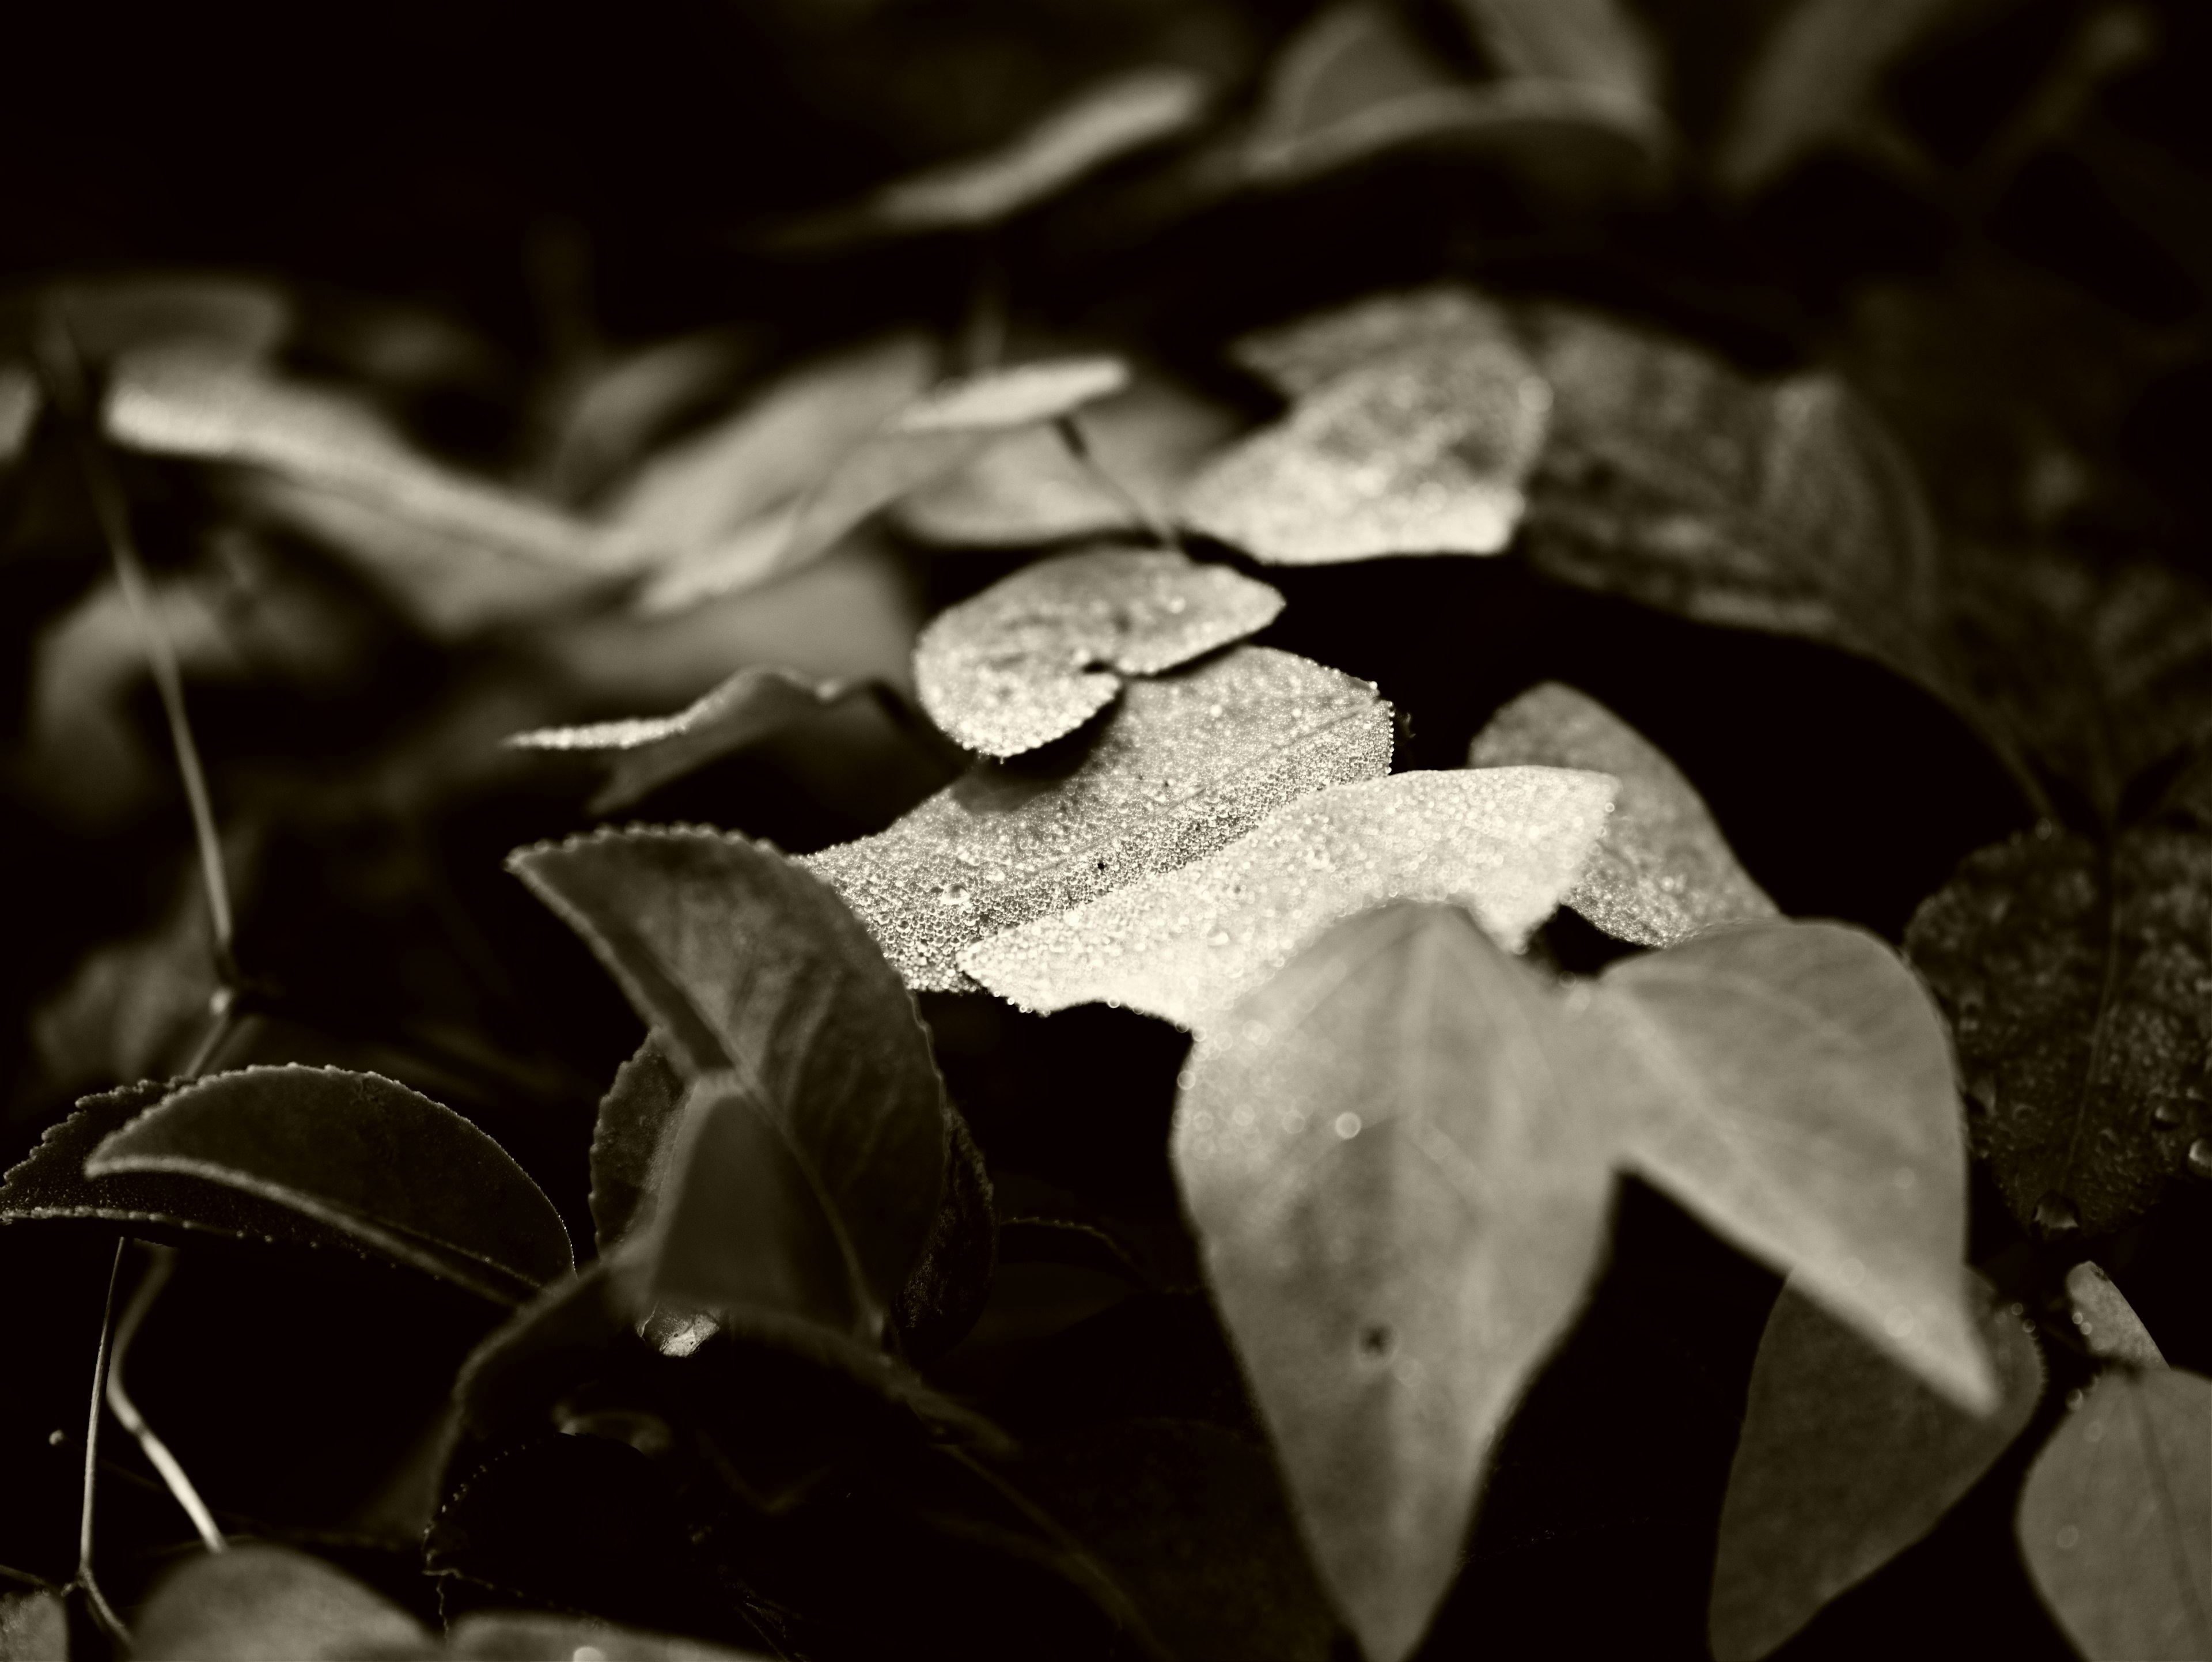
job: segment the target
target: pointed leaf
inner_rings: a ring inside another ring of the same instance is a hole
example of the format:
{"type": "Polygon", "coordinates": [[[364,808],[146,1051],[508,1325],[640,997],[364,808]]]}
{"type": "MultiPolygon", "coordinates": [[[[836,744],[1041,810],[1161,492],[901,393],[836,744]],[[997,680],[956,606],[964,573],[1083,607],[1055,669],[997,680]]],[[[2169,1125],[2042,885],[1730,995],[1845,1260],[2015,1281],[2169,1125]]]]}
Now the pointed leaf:
{"type": "Polygon", "coordinates": [[[1653,49],[1629,9],[1615,0],[1458,0],[1458,6],[1493,58],[1515,76],[1532,81],[1567,82],[1619,102],[1625,121],[1657,121],[1659,103],[1658,67],[1653,49]]]}
{"type": "Polygon", "coordinates": [[[1617,938],[1647,946],[1668,947],[1719,923],[1765,920],[1778,915],[1773,901],[1742,871],[1702,799],[1662,752],[1595,700],[1559,683],[1544,683],[1494,714],[1470,746],[1468,765],[1476,769],[1519,764],[1590,770],[1611,775],[1620,782],[1611,815],[1583,876],[1563,903],[1617,938]]]}
{"type": "Polygon", "coordinates": [[[410,1615],[380,1594],[316,1558],[281,1546],[249,1543],[223,1553],[192,1557],[163,1580],[133,1625],[131,1655],[145,1662],[331,1662],[395,1652],[403,1656],[434,1653],[435,1641],[410,1615]]]}
{"type": "Polygon", "coordinates": [[[1756,1662],[1797,1631],[1825,1605],[1927,1534],[2018,1437],[2035,1411],[2045,1377],[2029,1324],[1999,1306],[1985,1285],[1972,1293],[1982,1334],[1996,1365],[2001,1400],[1986,1418],[1964,1413],[1790,1284],[1775,1305],[1753,1366],[1741,1432],[1723,1508],[1708,1629],[1716,1662],[1756,1662]]]}
{"type": "Polygon", "coordinates": [[[1159,673],[1264,628],[1283,608],[1280,593],[1221,565],[1201,565],[1173,551],[1103,549],[1056,557],[1032,563],[937,617],[922,630],[915,652],[915,681],[924,708],[942,729],[970,750],[999,758],[1017,755],[1071,733],[1113,699],[1125,675],[1159,673]]]}
{"type": "Polygon", "coordinates": [[[1482,771],[1415,772],[1339,786],[1283,807],[1255,831],[1214,855],[975,944],[960,956],[961,967],[993,991],[1032,1010],[1102,1000],[1149,1012],[1201,1032],[1340,918],[1395,899],[1464,904],[1503,947],[1516,952],[1575,882],[1606,824],[1613,782],[1603,775],[1546,768],[1504,768],[1482,771]]]}
{"type": "Polygon", "coordinates": [[[968,944],[1195,859],[1235,839],[1282,805],[1328,786],[1385,772],[1392,739],[1389,708],[1367,684],[1270,648],[1238,647],[1194,668],[1131,684],[1103,728],[1073,766],[1035,771],[998,764],[978,767],[878,834],[827,849],[801,861],[828,881],[858,913],[912,989],[957,991],[973,986],[954,960],[968,944]]]}
{"type": "Polygon", "coordinates": [[[2212,1381],[2183,1370],[2116,1371],[2105,1373],[2058,1427],[2029,1471],[2016,1517],[2019,1542],[2039,1594],[2087,1662],[2155,1662],[2212,1655],[2212,1381]]]}
{"type": "Polygon", "coordinates": [[[1566,1024],[1540,988],[1457,908],[1401,904],[1342,922],[1255,993],[1195,1050],[1176,1111],[1172,1151],[1185,1201],[1203,1239],[1206,1273],[1264,1413],[1316,1565],[1373,1662],[1397,1662],[1413,1647],[1452,1576],[1488,1449],[1513,1399],[1577,1312],[1601,1248],[1609,1179],[1602,1146],[1565,1087],[1573,1066],[1566,1024]]]}
{"type": "Polygon", "coordinates": [[[1729,928],[1612,965],[1588,995],[1584,1016],[1610,1040],[1621,1075],[1612,1090],[1628,1160],[1729,1239],[1796,1278],[1799,1288],[1961,1405],[1980,1414],[1995,1404],[1996,1387],[1959,1281],[1966,1240],[1966,1160],[1948,1047],[1936,1011],[1913,975],[1874,937],[1835,923],[1771,923],[1729,928]]]}
{"type": "Polygon", "coordinates": [[[181,1087],[100,1141],[83,1168],[90,1179],[135,1172],[168,1172],[210,1180],[290,1208],[360,1240],[379,1253],[509,1304],[574,1267],[565,1229],[542,1191],[496,1143],[459,1115],[387,1078],[337,1069],[286,1065],[223,1072],[181,1087]]]}
{"type": "Polygon", "coordinates": [[[1921,905],[1905,934],[1908,952],[1949,1016],[1962,1081],[1974,1105],[1967,1132],[2016,1217],[2045,1237],[2105,1235],[2139,1218],[2185,1164],[2191,1139],[2209,1128],[2200,1087],[2212,1026],[2203,989],[2212,981],[2212,839],[2191,831],[2146,829],[2122,835],[2107,861],[2084,838],[2025,833],[1969,856],[1947,886],[1921,905]]]}
{"type": "Polygon", "coordinates": [[[2138,1316],[2100,1265],[2085,1259],[2068,1270],[2066,1284],[2073,1321],[2094,1355],[2140,1368],[2166,1367],[2166,1360],[2138,1316]]]}

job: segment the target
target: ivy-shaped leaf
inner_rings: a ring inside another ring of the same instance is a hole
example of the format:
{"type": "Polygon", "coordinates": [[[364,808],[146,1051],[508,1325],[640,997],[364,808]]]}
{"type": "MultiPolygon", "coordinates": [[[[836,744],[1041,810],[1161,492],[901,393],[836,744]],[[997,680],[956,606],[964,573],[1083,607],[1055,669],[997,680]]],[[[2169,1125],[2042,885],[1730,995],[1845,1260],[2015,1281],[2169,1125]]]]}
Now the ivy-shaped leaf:
{"type": "MultiPolygon", "coordinates": [[[[337,1069],[288,1065],[246,1068],[179,1086],[100,1141],[83,1164],[87,1180],[154,1172],[196,1178],[287,1208],[362,1243],[376,1253],[510,1305],[574,1267],[566,1231],[544,1193],[495,1142],[462,1117],[386,1078],[337,1069]]],[[[252,1227],[233,1205],[211,1208],[206,1226],[232,1234],[252,1227]]],[[[162,1197],[160,1211],[193,1192],[180,1188],[162,1197]]]]}
{"type": "Polygon", "coordinates": [[[2166,1360],[2138,1316],[2104,1269],[2092,1260],[2082,1260],[2069,1269],[2065,1279],[2071,1319],[2093,1354],[2102,1359],[2138,1367],[2163,1367],[2166,1360]]]}
{"type": "Polygon", "coordinates": [[[1778,916],[1775,903],[1743,872],[1701,798],[1662,752],[1595,700],[1559,683],[1544,683],[1499,709],[1472,742],[1468,762],[1474,769],[1525,764],[1589,770],[1611,775],[1620,782],[1611,815],[1583,875],[1562,902],[1614,937],[1647,946],[1672,946],[1709,927],[1778,916]]]}
{"type": "Polygon", "coordinates": [[[1967,1133],[2015,1215],[2045,1237],[2103,1235],[2133,1222],[2185,1165],[2191,1139],[2207,1128],[2203,1083],[2212,1028],[2212,840],[2193,831],[2148,828],[2121,835],[2107,856],[2082,837],[2027,833],[1970,855],[1945,888],[1921,905],[1906,933],[1907,951],[1949,1017],[1964,1086],[1972,1101],[1967,1133]]]}
{"type": "Polygon", "coordinates": [[[863,684],[843,680],[819,680],[780,667],[752,667],[739,670],[679,712],[659,718],[631,718],[575,726],[535,729],[511,735],[503,742],[511,748],[605,755],[611,761],[608,778],[588,804],[588,812],[603,816],[629,807],[661,786],[860,691],[863,684]]]}
{"type": "Polygon", "coordinates": [[[1465,904],[1502,947],[1516,953],[1576,882],[1607,822],[1613,782],[1601,774],[1518,766],[1478,771],[1413,772],[1340,786],[1286,806],[1242,839],[1205,858],[980,942],[960,955],[961,967],[993,991],[1027,1008],[1049,1011],[1099,1000],[1146,1011],[1200,1032],[1342,917],[1396,899],[1465,904]]]}
{"type": "Polygon", "coordinates": [[[972,989],[955,958],[967,945],[1199,857],[1234,840],[1284,804],[1328,786],[1385,772],[1392,747],[1389,709],[1369,685],[1291,654],[1264,648],[1240,647],[1188,669],[1132,683],[1080,759],[1041,770],[996,763],[981,765],[878,834],[809,855],[800,862],[823,878],[866,922],[886,956],[915,991],[972,989]]]}
{"type": "Polygon", "coordinates": [[[1569,1084],[1574,1071],[1569,1025],[1542,990],[1460,908],[1400,904],[1341,922],[1243,1002],[1193,1054],[1176,1111],[1172,1150],[1185,1201],[1203,1239],[1206,1273],[1262,1408],[1317,1567],[1373,1662],[1397,1662],[1413,1648],[1451,1577],[1489,1446],[1514,1397],[1574,1316],[1602,1247],[1609,1180],[1604,1143],[1569,1084]]]}
{"type": "Polygon", "coordinates": [[[2037,1592],[2087,1662],[2135,1662],[2212,1655],[2212,1381],[2183,1370],[2117,1368],[2105,1372],[2058,1427],[2029,1471],[2015,1518],[2019,1542],[2037,1592]]]}
{"type": "Polygon", "coordinates": [[[2027,1323],[1997,1304],[1986,1286],[1975,1290],[1981,1332],[1996,1367],[2001,1401],[1987,1417],[1966,1414],[1790,1285],[1785,1287],[1770,1317],[1752,1373],[1743,1424],[1723,1508],[1708,1630],[1716,1662],[1757,1662],[1798,1630],[1830,1601],[1925,1535],[2018,1437],[2035,1411],[2045,1383],[2041,1356],[2027,1323]]]}
{"type": "Polygon", "coordinates": [[[1102,549],[1060,556],[1032,563],[933,619],[919,636],[915,655],[915,682],[924,708],[942,729],[971,751],[1003,759],[1072,733],[1114,699],[1125,676],[1158,674],[1259,630],[1273,619],[1285,604],[1279,592],[1223,566],[1199,564],[1172,551],[1102,549]]]}

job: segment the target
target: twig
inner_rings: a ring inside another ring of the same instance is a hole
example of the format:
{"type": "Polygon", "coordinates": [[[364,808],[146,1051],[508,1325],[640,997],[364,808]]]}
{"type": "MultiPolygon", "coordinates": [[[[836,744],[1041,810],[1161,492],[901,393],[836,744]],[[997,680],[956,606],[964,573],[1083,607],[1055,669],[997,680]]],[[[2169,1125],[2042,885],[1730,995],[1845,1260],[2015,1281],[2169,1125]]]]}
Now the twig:
{"type": "Polygon", "coordinates": [[[1068,413],[1055,419],[1053,427],[1068,452],[1107,493],[1114,497],[1133,521],[1160,547],[1173,549],[1181,547],[1181,541],[1170,525],[1133,493],[1097,459],[1075,416],[1068,413]]]}
{"type": "Polygon", "coordinates": [[[82,1592],[96,1622],[112,1641],[127,1651],[131,1635],[98,1586],[93,1566],[98,1446],[114,1314],[115,1293],[126,1241],[118,1239],[104,1310],[88,1415],[81,1506],[78,1568],[70,1586],[82,1592]]]}
{"type": "Polygon", "coordinates": [[[105,1395],[107,1406],[135,1439],[211,1553],[227,1550],[224,1537],[185,1470],[143,1416],[125,1386],[126,1355],[137,1330],[173,1273],[175,1253],[173,1247],[143,1241],[150,1262],[116,1330],[106,1379],[105,1395]]]}

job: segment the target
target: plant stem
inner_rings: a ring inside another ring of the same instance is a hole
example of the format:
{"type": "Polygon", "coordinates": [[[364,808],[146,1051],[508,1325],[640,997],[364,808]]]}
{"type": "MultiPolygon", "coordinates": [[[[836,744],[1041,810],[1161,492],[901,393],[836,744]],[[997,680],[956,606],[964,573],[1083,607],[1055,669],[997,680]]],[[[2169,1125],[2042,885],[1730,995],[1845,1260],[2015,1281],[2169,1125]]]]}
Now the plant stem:
{"type": "Polygon", "coordinates": [[[83,1592],[94,1617],[110,1638],[128,1651],[130,1634],[98,1586],[93,1566],[98,1444],[114,1316],[115,1293],[126,1241],[118,1239],[104,1310],[88,1414],[80,1518],[78,1567],[71,1586],[83,1592]]]}
{"type": "Polygon", "coordinates": [[[148,1270],[137,1286],[116,1330],[105,1385],[105,1402],[118,1421],[133,1436],[211,1553],[227,1551],[225,1538],[184,1469],[141,1414],[125,1386],[125,1372],[127,1353],[139,1327],[165,1288],[174,1269],[175,1251],[172,1246],[141,1241],[149,1257],[148,1270]]]}

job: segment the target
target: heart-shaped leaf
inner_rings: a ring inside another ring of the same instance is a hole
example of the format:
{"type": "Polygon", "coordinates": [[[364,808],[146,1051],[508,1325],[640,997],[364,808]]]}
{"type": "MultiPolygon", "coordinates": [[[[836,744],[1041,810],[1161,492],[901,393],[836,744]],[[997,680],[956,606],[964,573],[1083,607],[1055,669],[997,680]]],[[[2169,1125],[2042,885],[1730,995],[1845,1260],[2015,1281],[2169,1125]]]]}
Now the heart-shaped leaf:
{"type": "Polygon", "coordinates": [[[1995,1361],[2001,1400],[1987,1417],[1966,1414],[1793,1288],[1786,1285],[1770,1317],[1753,1370],[1742,1428],[1722,1513],[1708,1630],[1716,1662],[1757,1662],[1801,1628],[1827,1603],[1925,1535],[2018,1437],[2034,1413],[2045,1381],[2040,1354],[2026,1322],[1998,1305],[1986,1286],[1974,1291],[1983,1339],[1995,1361]]]}
{"type": "Polygon", "coordinates": [[[1613,965],[1585,996],[1583,1015],[1607,1039],[1618,1079],[1607,1085],[1626,1160],[1736,1245],[1794,1276],[1799,1288],[1949,1397],[1978,1414],[1994,1407],[1996,1387],[1959,1281],[1966,1239],[1966,1159],[1948,1044],[1936,1009],[1916,978],[1882,943],[1853,928],[1797,922],[1733,927],[1613,965]]]}
{"type": "Polygon", "coordinates": [[[2212,982],[2212,839],[2189,830],[2144,829],[2120,836],[2107,857],[2085,838],[2027,833],[1970,855],[1947,886],[1920,906],[1906,934],[1907,950],[1949,1016],[1962,1081],[1974,1105],[1967,1132],[2016,1217],[2046,1237],[2102,1235],[2134,1221],[2185,1166],[2191,1139],[2205,1128],[2201,1079],[2212,1027],[2203,989],[2212,982]]]}
{"type": "Polygon", "coordinates": [[[915,991],[972,989],[955,959],[967,945],[1206,855],[1235,839],[1284,804],[1328,786],[1384,773],[1391,753],[1390,712],[1370,685],[1289,653],[1240,646],[1193,668],[1133,683],[1079,761],[1048,770],[985,764],[937,794],[880,834],[829,849],[800,861],[830,883],[865,922],[890,961],[915,991]]]}
{"type": "Polygon", "coordinates": [[[1048,1011],[1101,1000],[1146,1011],[1200,1032],[1342,917],[1395,899],[1465,904],[1503,947],[1516,952],[1575,883],[1605,825],[1614,786],[1604,775],[1548,768],[1503,768],[1477,771],[1413,772],[1336,787],[1287,806],[1240,840],[1203,859],[975,944],[960,955],[961,967],[995,993],[1028,1008],[1048,1011]]]}
{"type": "Polygon", "coordinates": [[[218,1656],[239,1662],[336,1662],[366,1655],[429,1656],[436,1653],[435,1640],[411,1616],[385,1597],[319,1560],[283,1546],[250,1543],[190,1559],[165,1578],[133,1625],[131,1654],[145,1662],[197,1662],[218,1656]]]}
{"type": "Polygon", "coordinates": [[[2105,1373],[2056,1430],[2029,1471],[2015,1520],[2020,1545],[2039,1594],[2087,1662],[2136,1662],[2212,1655],[2212,1381],[2185,1370],[2115,1370],[2105,1373]]]}
{"type": "MultiPolygon", "coordinates": [[[[128,1174],[163,1173],[202,1179],[290,1209],[375,1251],[494,1300],[514,1304],[574,1266],[566,1232],[549,1200],[495,1141],[460,1116],[386,1078],[337,1069],[288,1065],[246,1068],[182,1085],[103,1139],[84,1164],[85,1177],[94,1181],[128,1174]]],[[[213,1209],[210,1226],[224,1233],[242,1233],[235,1208],[213,1209]]]]}
{"type": "Polygon", "coordinates": [[[2082,1260],[2067,1271],[2066,1282],[2072,1321],[2094,1355],[2140,1368],[2166,1367],[2165,1358],[2138,1316],[2105,1270],[2092,1260],[2082,1260]]]}
{"type": "Polygon", "coordinates": [[[1714,925],[1774,917],[1778,909],[1738,864],[1701,798],[1662,752],[1595,700],[1559,683],[1544,683],[1498,710],[1472,742],[1468,762],[1475,769],[1520,764],[1589,770],[1611,775],[1620,782],[1611,815],[1583,875],[1562,902],[1611,934],[1644,946],[1668,947],[1714,925]]]}
{"type": "Polygon", "coordinates": [[[998,758],[1018,755],[1073,732],[1113,699],[1126,676],[1159,673],[1265,628],[1285,604],[1279,592],[1220,565],[1200,565],[1172,551],[1102,549],[1060,556],[1035,563],[940,614],[922,630],[915,652],[915,680],[923,707],[941,728],[971,751],[998,758]]]}
{"type": "Polygon", "coordinates": [[[1172,1151],[1185,1202],[1202,1235],[1207,1275],[1265,1414],[1316,1565],[1373,1662],[1396,1662],[1412,1650],[1452,1577],[1487,1451],[1512,1401],[1578,1308],[1603,1242],[1609,1181],[1604,1145],[1569,1086],[1574,1067],[1569,1026],[1544,990],[1457,907],[1400,904],[1341,922],[1254,994],[1195,1049],[1176,1111],[1172,1151]]]}

